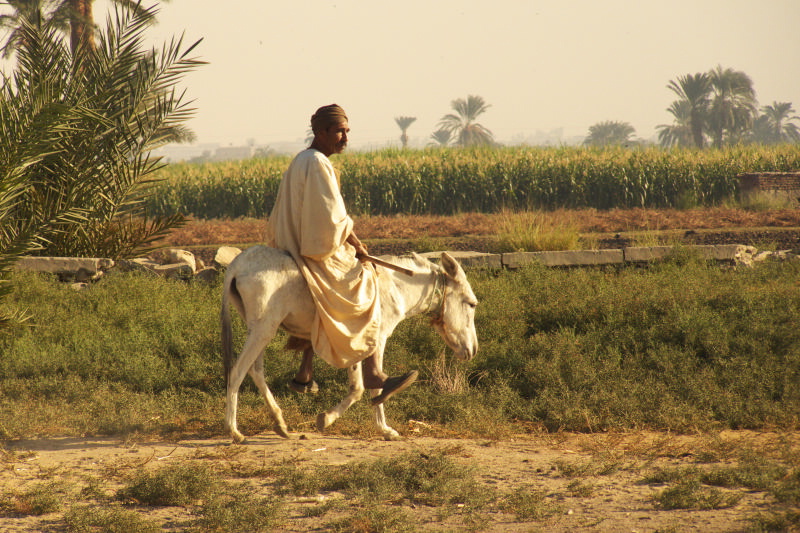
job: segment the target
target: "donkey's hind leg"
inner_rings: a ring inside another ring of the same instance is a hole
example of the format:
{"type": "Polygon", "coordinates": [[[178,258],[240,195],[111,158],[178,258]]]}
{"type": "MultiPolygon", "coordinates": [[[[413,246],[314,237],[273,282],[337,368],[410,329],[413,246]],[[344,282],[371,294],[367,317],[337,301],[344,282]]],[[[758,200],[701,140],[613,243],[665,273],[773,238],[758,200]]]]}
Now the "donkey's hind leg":
{"type": "Polygon", "coordinates": [[[238,397],[241,385],[248,372],[262,352],[271,337],[255,334],[251,331],[248,335],[241,353],[231,368],[227,380],[227,387],[225,417],[225,427],[230,433],[235,443],[242,443],[245,439],[244,435],[238,430],[237,423],[238,397]]]}
{"type": "Polygon", "coordinates": [[[274,422],[273,430],[279,435],[285,438],[290,438],[287,425],[284,420],[281,410],[269,388],[266,382],[264,374],[264,356],[262,351],[259,355],[249,370],[249,374],[264,398],[269,412],[274,422]]]}

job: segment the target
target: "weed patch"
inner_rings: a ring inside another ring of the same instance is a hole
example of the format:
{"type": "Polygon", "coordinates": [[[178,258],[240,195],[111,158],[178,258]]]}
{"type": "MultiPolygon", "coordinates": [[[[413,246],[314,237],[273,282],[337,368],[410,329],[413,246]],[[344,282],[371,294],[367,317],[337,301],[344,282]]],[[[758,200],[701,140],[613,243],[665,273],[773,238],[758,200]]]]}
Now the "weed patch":
{"type": "Polygon", "coordinates": [[[57,511],[61,509],[64,493],[63,488],[60,484],[52,482],[42,482],[22,491],[18,491],[4,495],[3,502],[0,506],[0,515],[5,516],[37,516],[57,511]]]}
{"type": "Polygon", "coordinates": [[[352,513],[346,517],[328,522],[325,527],[330,531],[338,533],[370,533],[377,532],[394,533],[411,532],[416,530],[416,521],[404,510],[384,505],[371,505],[358,508],[352,513]]]}
{"type": "Polygon", "coordinates": [[[514,514],[518,520],[522,521],[535,520],[541,520],[553,516],[561,511],[561,507],[550,499],[548,497],[546,493],[531,486],[523,486],[511,493],[506,495],[500,502],[500,508],[504,511],[514,514]]]}
{"type": "Polygon", "coordinates": [[[666,489],[654,495],[653,499],[661,509],[669,510],[680,509],[707,510],[726,508],[736,505],[741,500],[741,495],[734,493],[726,493],[721,490],[704,486],[696,479],[682,480],[675,486],[666,489]]]}
{"type": "Polygon", "coordinates": [[[198,530],[203,531],[224,531],[234,533],[248,533],[256,531],[269,531],[278,530],[283,522],[282,503],[274,498],[261,497],[254,495],[245,487],[228,485],[225,491],[216,494],[203,504],[198,513],[200,517],[197,522],[198,530]]]}
{"type": "Polygon", "coordinates": [[[219,484],[219,480],[210,467],[192,462],[188,462],[168,466],[152,472],[143,470],[136,473],[124,488],[120,489],[117,495],[119,499],[145,505],[164,506],[185,506],[208,497],[214,493],[219,484]]]}
{"type": "Polygon", "coordinates": [[[64,519],[68,533],[93,533],[97,532],[110,533],[128,533],[132,532],[143,533],[155,533],[163,531],[161,525],[148,520],[135,511],[115,506],[100,507],[85,505],[71,507],[65,514],[64,519]]]}

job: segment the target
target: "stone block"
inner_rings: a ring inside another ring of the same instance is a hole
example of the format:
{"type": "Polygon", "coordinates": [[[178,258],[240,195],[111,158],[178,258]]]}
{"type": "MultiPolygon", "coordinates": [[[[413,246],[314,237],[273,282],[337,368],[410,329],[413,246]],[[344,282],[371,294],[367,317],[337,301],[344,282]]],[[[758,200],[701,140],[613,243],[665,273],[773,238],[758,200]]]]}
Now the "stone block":
{"type": "Polygon", "coordinates": [[[623,249],[624,261],[628,263],[643,263],[663,259],[674,251],[674,246],[653,246],[651,247],[627,247],[623,249]]]}
{"type": "MultiPolygon", "coordinates": [[[[495,268],[499,269],[503,266],[500,254],[494,254],[470,251],[447,251],[447,253],[457,261],[464,268],[495,268]]],[[[427,252],[418,254],[437,263],[440,261],[442,252],[427,252]]]]}
{"type": "Polygon", "coordinates": [[[95,279],[101,276],[103,272],[114,266],[114,261],[110,259],[94,258],[37,257],[24,256],[19,258],[15,264],[15,268],[19,270],[49,273],[72,279],[79,282],[95,279]]]}
{"type": "Polygon", "coordinates": [[[607,249],[605,250],[579,250],[535,252],[518,252],[502,254],[502,263],[506,268],[514,269],[533,262],[538,262],[546,266],[554,267],[559,266],[565,267],[576,266],[598,266],[623,264],[623,251],[618,249],[607,249]]]}
{"type": "MultiPolygon", "coordinates": [[[[726,245],[695,245],[688,248],[693,252],[696,253],[701,257],[708,260],[736,263],[747,263],[752,261],[752,256],[756,253],[756,249],[751,246],[736,244],[728,244],[726,245]]],[[[676,248],[672,246],[656,246],[652,247],[628,247],[624,249],[625,262],[636,263],[641,263],[664,259],[670,255],[676,248]]]]}

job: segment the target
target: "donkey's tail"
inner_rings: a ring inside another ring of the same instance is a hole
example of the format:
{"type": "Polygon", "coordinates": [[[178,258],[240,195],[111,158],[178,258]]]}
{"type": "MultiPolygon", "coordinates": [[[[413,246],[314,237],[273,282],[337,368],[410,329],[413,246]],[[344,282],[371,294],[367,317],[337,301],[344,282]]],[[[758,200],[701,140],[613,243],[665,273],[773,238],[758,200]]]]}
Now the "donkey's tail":
{"type": "Polygon", "coordinates": [[[236,291],[236,285],[235,278],[231,277],[225,281],[223,292],[220,318],[221,324],[221,341],[223,360],[224,375],[226,387],[227,387],[230,373],[233,363],[232,332],[230,306],[230,299],[232,292],[236,291]]]}

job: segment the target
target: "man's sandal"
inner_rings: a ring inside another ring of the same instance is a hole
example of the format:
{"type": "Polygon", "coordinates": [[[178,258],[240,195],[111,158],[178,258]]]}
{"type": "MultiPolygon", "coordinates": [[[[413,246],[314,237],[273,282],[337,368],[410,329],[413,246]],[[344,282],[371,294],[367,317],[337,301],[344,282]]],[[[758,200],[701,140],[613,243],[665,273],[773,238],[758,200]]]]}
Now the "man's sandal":
{"type": "Polygon", "coordinates": [[[302,383],[296,380],[297,379],[292,379],[287,385],[290,389],[298,393],[305,394],[309,393],[316,394],[319,390],[318,384],[312,379],[309,383],[302,383]]]}
{"type": "Polygon", "coordinates": [[[403,391],[416,381],[418,373],[415,369],[399,377],[388,377],[384,383],[381,394],[371,399],[371,404],[374,406],[382,404],[391,397],[396,394],[403,391]]]}

